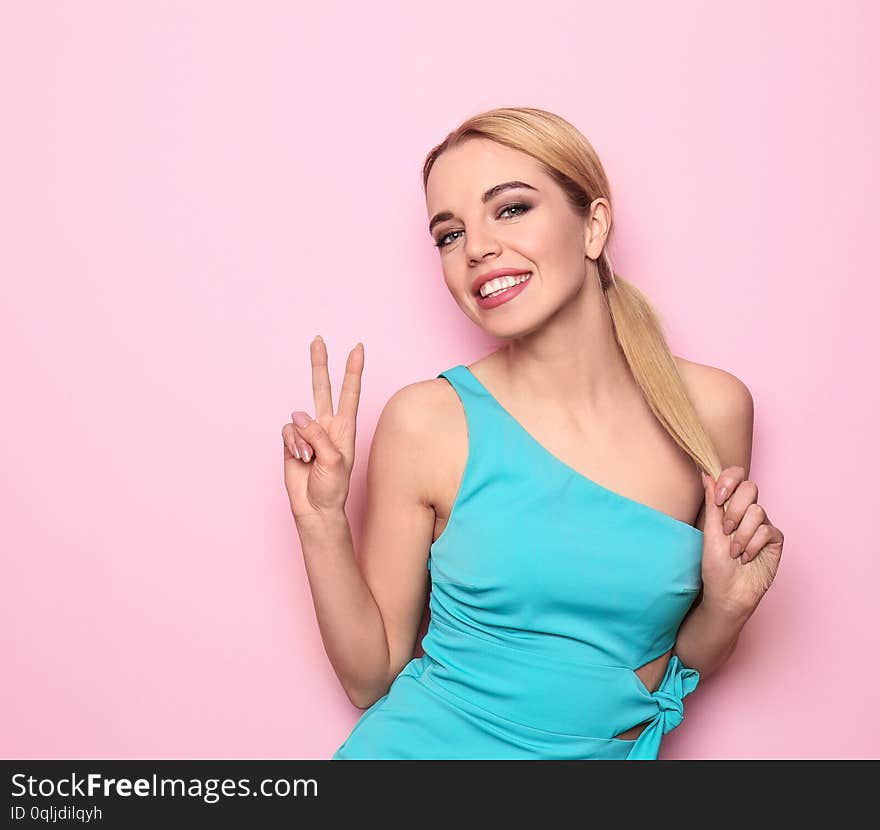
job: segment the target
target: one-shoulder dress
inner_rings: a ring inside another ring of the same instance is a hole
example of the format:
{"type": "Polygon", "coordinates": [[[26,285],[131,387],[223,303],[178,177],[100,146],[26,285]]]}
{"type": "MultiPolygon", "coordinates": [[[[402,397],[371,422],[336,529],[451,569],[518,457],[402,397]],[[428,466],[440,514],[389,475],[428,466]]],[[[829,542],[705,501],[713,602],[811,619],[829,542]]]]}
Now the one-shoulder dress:
{"type": "Polygon", "coordinates": [[[440,374],[453,386],[464,408],[468,434],[467,464],[445,529],[431,546],[427,566],[431,579],[429,627],[421,643],[423,655],[407,662],[385,694],[366,709],[330,760],[385,759],[657,759],[663,735],[681,724],[684,713],[683,698],[696,688],[700,675],[673,654],[658,688],[652,693],[633,670],[670,651],[681,623],[701,588],[702,530],[597,484],[550,453],[508,412],[466,366],[460,364],[440,374]],[[647,722],[647,726],[635,740],[613,737],[647,722]]]}

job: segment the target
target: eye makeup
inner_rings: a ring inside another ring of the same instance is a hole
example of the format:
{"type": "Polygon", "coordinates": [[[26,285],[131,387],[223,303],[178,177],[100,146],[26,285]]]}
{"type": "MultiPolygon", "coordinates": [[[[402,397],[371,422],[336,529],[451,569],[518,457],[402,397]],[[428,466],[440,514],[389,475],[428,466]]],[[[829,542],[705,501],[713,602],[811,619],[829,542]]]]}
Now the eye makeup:
{"type": "MultiPolygon", "coordinates": [[[[507,218],[516,218],[524,215],[532,209],[531,205],[524,202],[515,202],[507,205],[500,210],[496,218],[501,219],[504,213],[517,208],[521,209],[521,211],[507,218]]],[[[435,247],[441,249],[446,247],[452,242],[444,242],[448,237],[458,233],[459,235],[463,231],[450,231],[437,239],[434,243],[435,247]]]]}

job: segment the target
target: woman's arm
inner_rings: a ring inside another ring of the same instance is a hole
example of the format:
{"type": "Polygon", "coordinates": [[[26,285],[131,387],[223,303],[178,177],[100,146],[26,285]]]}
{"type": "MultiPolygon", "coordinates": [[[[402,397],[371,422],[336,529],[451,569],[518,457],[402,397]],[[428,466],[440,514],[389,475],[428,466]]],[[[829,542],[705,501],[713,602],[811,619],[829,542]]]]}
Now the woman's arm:
{"type": "MultiPolygon", "coordinates": [[[[683,375],[690,396],[716,448],[723,468],[734,466],[743,467],[743,478],[748,478],[753,444],[754,408],[752,396],[743,382],[733,375],[714,367],[689,362],[683,375]]],[[[724,664],[734,651],[742,628],[754,611],[754,607],[728,606],[706,598],[702,591],[680,626],[673,652],[685,666],[698,670],[703,680],[724,664]]],[[[703,508],[697,525],[704,525],[705,516],[703,508]]]]}
{"type": "Polygon", "coordinates": [[[731,608],[715,607],[700,598],[689,612],[679,629],[673,653],[678,656],[683,665],[698,670],[702,681],[722,666],[735,650],[740,632],[753,611],[731,608]]]}
{"type": "Polygon", "coordinates": [[[351,703],[365,709],[387,692],[391,683],[411,656],[423,613],[429,578],[426,565],[434,527],[434,510],[425,503],[426,465],[431,462],[427,451],[426,408],[431,401],[422,382],[405,387],[393,395],[381,413],[370,448],[366,484],[366,514],[360,558],[355,555],[350,526],[344,511],[330,516],[311,517],[297,522],[309,584],[325,651],[351,703]]]}

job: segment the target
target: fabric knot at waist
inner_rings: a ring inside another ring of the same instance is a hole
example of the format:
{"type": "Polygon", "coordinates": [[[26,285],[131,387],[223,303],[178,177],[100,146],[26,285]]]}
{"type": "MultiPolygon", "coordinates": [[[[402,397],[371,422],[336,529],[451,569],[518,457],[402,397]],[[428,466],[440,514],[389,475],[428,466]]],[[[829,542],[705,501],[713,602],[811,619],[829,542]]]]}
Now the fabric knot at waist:
{"type": "Polygon", "coordinates": [[[657,690],[651,694],[642,683],[644,693],[649,694],[657,706],[657,713],[636,740],[627,758],[631,760],[652,760],[657,758],[663,735],[673,730],[682,723],[684,715],[683,698],[697,687],[700,675],[696,669],[684,667],[677,655],[671,655],[663,678],[657,690]]]}

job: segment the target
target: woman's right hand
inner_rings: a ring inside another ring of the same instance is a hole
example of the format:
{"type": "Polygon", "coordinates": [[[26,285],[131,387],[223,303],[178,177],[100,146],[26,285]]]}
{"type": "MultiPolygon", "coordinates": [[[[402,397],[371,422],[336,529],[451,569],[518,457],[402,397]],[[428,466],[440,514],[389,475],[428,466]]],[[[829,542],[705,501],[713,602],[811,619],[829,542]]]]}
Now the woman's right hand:
{"type": "Polygon", "coordinates": [[[291,421],[282,427],[285,483],[294,519],[334,514],[344,510],[354,459],[357,415],[364,362],[364,345],[360,343],[349,353],[342,384],[338,410],[334,415],[326,345],[318,335],[310,344],[315,418],[311,419],[303,410],[294,410],[291,421]]]}

